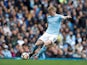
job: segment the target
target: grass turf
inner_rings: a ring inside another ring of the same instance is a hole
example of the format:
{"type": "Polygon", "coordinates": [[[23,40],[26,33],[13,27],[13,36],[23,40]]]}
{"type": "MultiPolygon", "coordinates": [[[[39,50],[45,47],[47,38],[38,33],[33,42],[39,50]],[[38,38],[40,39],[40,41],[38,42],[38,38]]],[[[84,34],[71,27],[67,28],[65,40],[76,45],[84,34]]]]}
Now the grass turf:
{"type": "Polygon", "coordinates": [[[87,65],[87,60],[12,60],[14,59],[10,60],[1,59],[0,61],[0,65],[87,65]]]}

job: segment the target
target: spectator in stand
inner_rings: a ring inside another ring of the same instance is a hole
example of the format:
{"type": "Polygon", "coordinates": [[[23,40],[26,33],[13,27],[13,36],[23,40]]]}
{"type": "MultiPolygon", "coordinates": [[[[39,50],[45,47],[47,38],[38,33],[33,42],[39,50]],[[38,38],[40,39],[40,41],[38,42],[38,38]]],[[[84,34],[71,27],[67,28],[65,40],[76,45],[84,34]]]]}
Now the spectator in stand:
{"type": "MultiPolygon", "coordinates": [[[[58,47],[59,48],[54,50],[56,50],[60,49],[61,51],[59,52],[62,52],[55,57],[72,57],[87,58],[87,0],[0,0],[0,56],[3,57],[20,57],[23,52],[25,52],[24,48],[25,49],[29,52],[32,50],[33,46],[39,37],[43,34],[47,27],[47,15],[48,17],[47,10],[48,6],[55,6],[57,9],[57,13],[61,14],[68,15],[72,16],[72,19],[68,20],[63,20],[59,36],[58,37],[58,41],[56,47],[58,47]],[[8,53],[9,55],[9,56],[7,55],[8,53]],[[4,43],[6,44],[3,44],[4,43]]],[[[53,51],[49,52],[50,50],[50,48],[49,48],[46,53],[48,54],[45,54],[49,57],[54,57],[55,52],[53,51]]]]}

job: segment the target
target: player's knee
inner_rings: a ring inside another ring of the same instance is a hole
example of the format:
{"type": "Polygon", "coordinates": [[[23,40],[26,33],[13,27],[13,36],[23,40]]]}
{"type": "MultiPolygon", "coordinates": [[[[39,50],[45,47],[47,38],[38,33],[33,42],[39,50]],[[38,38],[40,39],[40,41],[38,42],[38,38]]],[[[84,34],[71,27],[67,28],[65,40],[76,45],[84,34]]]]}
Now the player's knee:
{"type": "Polygon", "coordinates": [[[54,47],[51,47],[51,51],[56,55],[58,54],[58,51],[56,50],[59,50],[54,47]]]}
{"type": "Polygon", "coordinates": [[[58,49],[58,53],[59,55],[63,55],[63,51],[60,49],[58,49]]]}
{"type": "Polygon", "coordinates": [[[38,46],[39,44],[40,43],[36,42],[35,45],[38,46]]]}
{"type": "Polygon", "coordinates": [[[47,41],[43,44],[46,46],[50,45],[52,42],[51,41],[47,41]]]}

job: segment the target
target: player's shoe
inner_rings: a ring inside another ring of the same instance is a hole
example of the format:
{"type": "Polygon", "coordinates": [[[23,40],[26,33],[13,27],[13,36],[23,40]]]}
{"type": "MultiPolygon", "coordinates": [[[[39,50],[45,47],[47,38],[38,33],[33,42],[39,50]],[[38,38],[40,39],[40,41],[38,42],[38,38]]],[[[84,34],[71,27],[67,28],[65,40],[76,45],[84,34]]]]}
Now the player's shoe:
{"type": "Polygon", "coordinates": [[[37,60],[38,60],[38,56],[34,56],[34,59],[37,60]]]}

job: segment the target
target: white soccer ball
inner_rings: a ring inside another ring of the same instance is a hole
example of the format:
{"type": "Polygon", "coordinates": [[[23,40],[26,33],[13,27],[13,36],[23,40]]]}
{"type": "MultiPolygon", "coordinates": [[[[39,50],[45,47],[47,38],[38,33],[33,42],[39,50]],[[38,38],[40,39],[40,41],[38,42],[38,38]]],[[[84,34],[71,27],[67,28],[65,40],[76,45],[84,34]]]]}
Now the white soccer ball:
{"type": "Polygon", "coordinates": [[[29,59],[29,53],[25,52],[23,54],[22,52],[21,58],[26,60],[29,59]]]}

